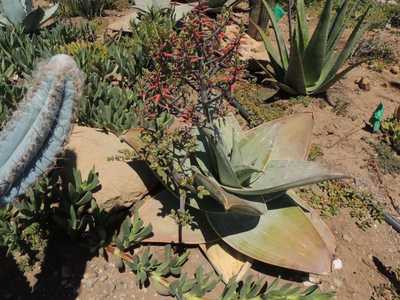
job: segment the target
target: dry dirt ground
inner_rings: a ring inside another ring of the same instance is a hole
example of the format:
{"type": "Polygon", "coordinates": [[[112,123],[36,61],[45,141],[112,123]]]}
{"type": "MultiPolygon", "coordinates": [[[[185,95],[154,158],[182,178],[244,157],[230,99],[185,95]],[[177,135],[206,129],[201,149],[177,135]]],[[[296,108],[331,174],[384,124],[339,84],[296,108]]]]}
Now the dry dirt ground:
{"type": "MultiPolygon", "coordinates": [[[[377,141],[378,137],[363,129],[377,105],[381,102],[385,105],[385,116],[391,114],[400,103],[400,89],[390,85],[390,80],[400,80],[400,74],[392,74],[388,65],[381,73],[369,69],[367,65],[362,65],[350,73],[328,92],[329,101],[347,103],[344,114],[339,115],[328,105],[321,105],[322,99],[314,100],[309,106],[297,105],[294,111],[310,111],[314,113],[315,123],[313,143],[320,145],[324,155],[320,159],[335,166],[353,176],[355,183],[360,189],[370,191],[392,214],[396,215],[390,197],[395,204],[400,205],[400,176],[384,175],[376,163],[376,154],[368,141],[377,141]],[[354,82],[362,77],[370,82],[370,91],[363,90],[354,82]]],[[[3,258],[0,263],[0,294],[3,299],[79,299],[83,300],[96,299],[162,299],[151,287],[140,290],[135,284],[134,275],[128,272],[120,273],[112,264],[101,257],[93,257],[69,242],[64,240],[60,241],[55,239],[50,244],[46,261],[37,274],[27,273],[26,278],[16,271],[14,262],[3,258]],[[34,288],[34,294],[30,293],[26,283],[27,279],[34,288]]],[[[336,255],[343,261],[343,269],[334,271],[330,276],[321,277],[323,290],[336,290],[338,300],[370,299],[374,287],[382,283],[388,283],[388,279],[378,270],[379,261],[386,266],[400,266],[400,235],[385,223],[379,224],[365,231],[360,230],[345,209],[337,216],[325,219],[337,239],[337,248],[336,255]]],[[[209,271],[213,271],[198,249],[192,249],[190,259],[185,268],[190,274],[200,264],[209,271]]],[[[393,46],[400,61],[400,32],[395,30],[385,30],[379,33],[385,38],[387,43],[393,46]]],[[[274,268],[264,268],[268,278],[278,274],[274,268]]],[[[222,288],[220,285],[210,299],[216,299],[222,288]]],[[[302,276],[295,276],[299,281],[303,280],[302,276]]]]}

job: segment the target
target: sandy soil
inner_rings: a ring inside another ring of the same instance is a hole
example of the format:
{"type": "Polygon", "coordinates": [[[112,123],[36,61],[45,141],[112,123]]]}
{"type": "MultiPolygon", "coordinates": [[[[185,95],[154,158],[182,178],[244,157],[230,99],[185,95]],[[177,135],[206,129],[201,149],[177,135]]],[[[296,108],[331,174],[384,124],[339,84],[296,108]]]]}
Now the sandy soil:
{"type": "MultiPolygon", "coordinates": [[[[355,184],[361,189],[368,190],[391,212],[395,215],[390,198],[400,206],[400,178],[392,175],[384,175],[376,163],[376,155],[367,140],[375,141],[379,138],[362,129],[377,105],[383,101],[386,116],[392,113],[396,106],[400,105],[400,90],[390,85],[390,80],[400,80],[400,74],[394,74],[389,71],[390,65],[382,73],[374,72],[364,65],[350,72],[347,77],[336,84],[328,93],[329,100],[335,103],[339,101],[349,103],[344,115],[337,115],[329,105],[321,105],[321,101],[313,101],[307,108],[301,105],[295,106],[295,111],[312,111],[316,120],[314,130],[313,143],[320,145],[324,154],[321,160],[331,164],[353,176],[355,184]],[[361,90],[355,82],[362,77],[370,81],[370,91],[361,90]]],[[[36,271],[37,275],[27,273],[27,279],[13,271],[16,263],[7,259],[2,259],[0,277],[0,294],[5,299],[79,299],[83,300],[96,299],[163,299],[150,288],[141,290],[136,286],[133,273],[120,273],[111,263],[107,262],[101,257],[93,257],[66,241],[55,241],[49,249],[49,261],[41,267],[41,272],[36,271]],[[26,286],[26,279],[34,286],[34,292],[31,296],[26,286]]],[[[337,240],[337,257],[343,261],[343,269],[334,271],[331,275],[321,278],[323,290],[337,290],[337,300],[362,299],[369,299],[375,286],[382,283],[388,283],[387,278],[378,271],[377,260],[388,266],[400,265],[400,235],[384,223],[365,231],[358,228],[344,209],[338,216],[326,219],[337,240]]],[[[189,272],[193,272],[197,266],[201,265],[212,271],[207,262],[198,250],[193,249],[191,258],[185,268],[189,272]]],[[[380,33],[394,48],[400,60],[400,31],[386,30],[380,33]]],[[[209,299],[216,299],[221,285],[209,299]]],[[[266,269],[267,275],[277,274],[266,269]]]]}

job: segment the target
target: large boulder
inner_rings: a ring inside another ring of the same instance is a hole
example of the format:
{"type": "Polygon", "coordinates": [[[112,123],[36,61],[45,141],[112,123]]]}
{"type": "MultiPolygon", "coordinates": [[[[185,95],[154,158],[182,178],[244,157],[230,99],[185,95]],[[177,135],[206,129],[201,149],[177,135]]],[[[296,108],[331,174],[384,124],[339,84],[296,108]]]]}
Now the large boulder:
{"type": "Polygon", "coordinates": [[[158,186],[158,182],[148,167],[143,162],[126,162],[112,159],[121,154],[121,150],[127,150],[131,149],[128,145],[124,143],[116,136],[112,134],[107,134],[96,129],[79,126],[75,126],[69,142],[66,148],[67,177],[71,175],[73,166],[81,171],[82,178],[85,179],[93,167],[98,173],[101,186],[94,196],[99,206],[108,211],[124,207],[129,207],[137,201],[143,198],[158,186]]]}

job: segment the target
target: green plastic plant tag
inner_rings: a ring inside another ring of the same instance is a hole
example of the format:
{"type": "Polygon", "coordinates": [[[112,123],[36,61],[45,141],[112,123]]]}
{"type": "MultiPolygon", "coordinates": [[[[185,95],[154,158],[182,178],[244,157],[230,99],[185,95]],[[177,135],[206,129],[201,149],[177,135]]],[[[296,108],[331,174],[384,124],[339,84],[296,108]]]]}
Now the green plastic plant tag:
{"type": "Polygon", "coordinates": [[[279,22],[285,14],[286,13],[284,9],[278,4],[277,3],[273,9],[273,12],[277,23],[278,22],[279,22]]]}
{"type": "Polygon", "coordinates": [[[375,110],[370,120],[371,125],[373,130],[373,133],[376,133],[380,131],[382,119],[383,119],[384,112],[384,108],[383,103],[380,103],[375,110]]]}

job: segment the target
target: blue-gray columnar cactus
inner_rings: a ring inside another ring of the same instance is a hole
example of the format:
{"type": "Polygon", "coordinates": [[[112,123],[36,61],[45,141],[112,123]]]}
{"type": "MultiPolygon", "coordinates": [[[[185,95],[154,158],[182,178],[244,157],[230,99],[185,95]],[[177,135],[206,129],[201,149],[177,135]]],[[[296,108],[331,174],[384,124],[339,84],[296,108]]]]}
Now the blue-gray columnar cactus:
{"type": "Polygon", "coordinates": [[[0,133],[0,204],[10,202],[18,196],[22,194],[44,173],[52,166],[56,158],[70,134],[78,101],[81,95],[83,76],[72,57],[65,55],[56,55],[45,63],[41,64],[33,77],[33,82],[24,99],[17,110],[0,133]]]}

